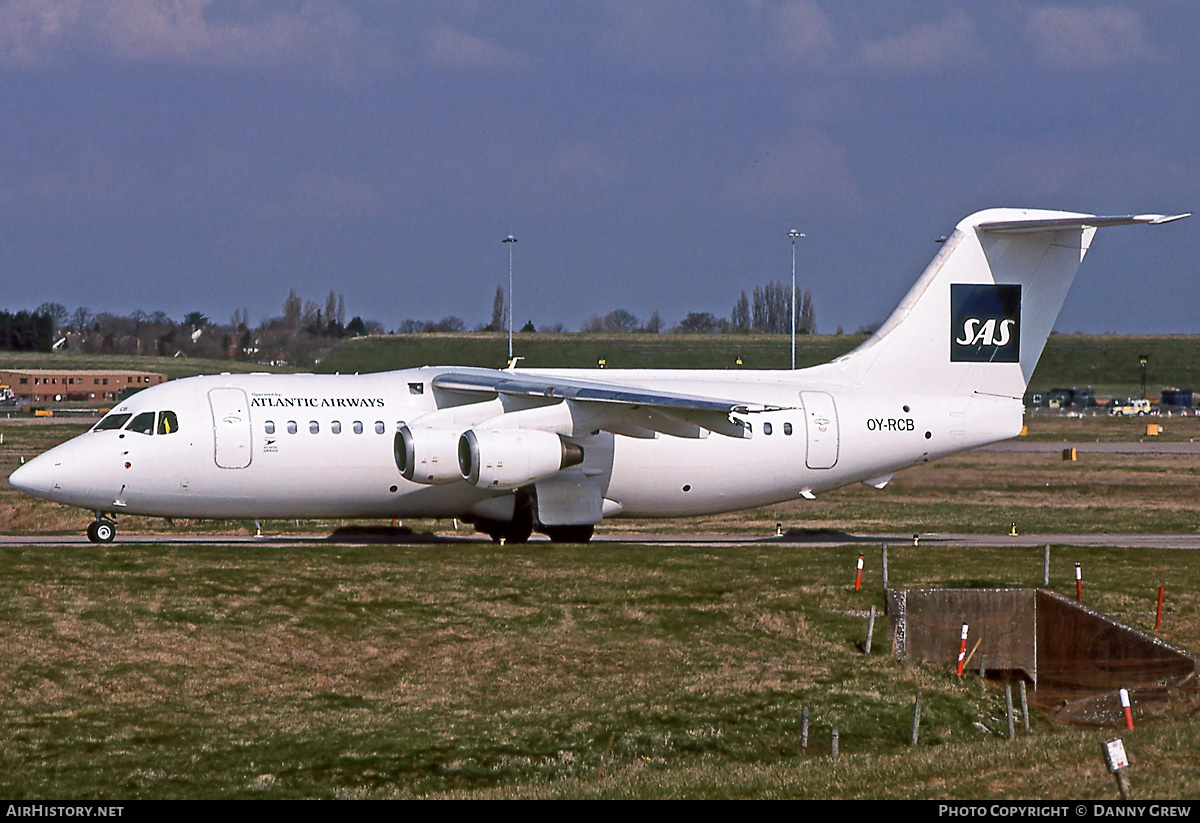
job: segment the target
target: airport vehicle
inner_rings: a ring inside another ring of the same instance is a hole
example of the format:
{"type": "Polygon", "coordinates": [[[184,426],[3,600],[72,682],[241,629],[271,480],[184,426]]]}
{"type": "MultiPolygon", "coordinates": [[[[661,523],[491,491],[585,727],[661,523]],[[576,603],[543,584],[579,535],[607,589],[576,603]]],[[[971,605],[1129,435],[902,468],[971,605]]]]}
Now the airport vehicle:
{"type": "Polygon", "coordinates": [[[1118,401],[1114,400],[1110,405],[1109,410],[1109,415],[1136,416],[1143,416],[1152,413],[1152,407],[1150,401],[1144,398],[1135,398],[1118,401]]]}
{"type": "Polygon", "coordinates": [[[120,403],[91,430],[26,463],[10,476],[10,484],[26,493],[95,511],[87,536],[100,543],[114,540],[116,514],[214,518],[321,517],[458,517],[499,541],[523,542],[537,529],[556,541],[587,541],[600,521],[613,516],[677,517],[750,508],[824,492],[857,481],[881,489],[902,469],[1019,434],[1022,426],[1022,396],[1077,270],[1098,228],[1127,224],[1162,224],[1187,215],[1102,216],[1043,210],[991,209],[964,218],[880,330],[856,349],[826,364],[792,371],[493,369],[442,366],[363,375],[218,375],[181,379],[147,389],[120,403]]]}
{"type": "Polygon", "coordinates": [[[8,384],[0,384],[0,407],[7,406],[15,406],[18,404],[18,400],[8,384]]]}

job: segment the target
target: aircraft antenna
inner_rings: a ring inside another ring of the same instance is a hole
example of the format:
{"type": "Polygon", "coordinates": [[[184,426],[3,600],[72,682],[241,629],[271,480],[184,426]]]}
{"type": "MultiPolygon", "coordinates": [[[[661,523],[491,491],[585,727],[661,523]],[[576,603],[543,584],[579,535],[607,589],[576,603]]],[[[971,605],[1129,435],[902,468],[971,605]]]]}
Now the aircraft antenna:
{"type": "Polygon", "coordinates": [[[795,353],[796,346],[796,240],[807,236],[794,228],[789,231],[788,235],[791,240],[792,264],[791,293],[791,369],[795,371],[796,365],[795,353]]]}
{"type": "Polygon", "coordinates": [[[510,234],[501,242],[508,244],[509,258],[508,308],[508,360],[511,365],[513,358],[513,244],[517,243],[517,238],[510,234]]]}

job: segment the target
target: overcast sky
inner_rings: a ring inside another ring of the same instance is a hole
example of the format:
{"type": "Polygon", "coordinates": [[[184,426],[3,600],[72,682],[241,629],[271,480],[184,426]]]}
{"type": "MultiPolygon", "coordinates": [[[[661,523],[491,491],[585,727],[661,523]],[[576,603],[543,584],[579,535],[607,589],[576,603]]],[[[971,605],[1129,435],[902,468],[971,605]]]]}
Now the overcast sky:
{"type": "MultiPolygon", "coordinates": [[[[1200,209],[1200,11],[1194,2],[713,2],[385,2],[381,0],[0,0],[0,307],[16,310],[49,301],[114,313],[162,309],[177,319],[196,309],[224,322],[241,307],[254,319],[280,314],[289,288],[322,305],[330,289],[345,295],[346,310],[394,327],[401,319],[459,315],[471,326],[489,320],[495,287],[507,280],[506,234],[515,234],[516,320],[576,329],[588,317],[622,307],[643,318],[658,309],[668,326],[694,310],[727,316],[740,290],[790,275],[789,228],[806,233],[798,248],[799,283],[813,292],[819,331],[851,330],[884,318],[959,219],[980,207],[1025,206],[1119,214],[1200,209]]],[[[1200,216],[1167,226],[1108,229],[1100,232],[1057,325],[1060,331],[1200,332],[1200,216]]]]}

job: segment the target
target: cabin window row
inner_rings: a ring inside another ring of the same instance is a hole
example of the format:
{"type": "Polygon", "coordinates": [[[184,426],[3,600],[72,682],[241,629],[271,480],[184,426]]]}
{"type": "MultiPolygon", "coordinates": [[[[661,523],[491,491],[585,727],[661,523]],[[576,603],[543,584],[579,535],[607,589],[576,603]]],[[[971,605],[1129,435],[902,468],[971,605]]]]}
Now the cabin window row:
{"type": "MultiPolygon", "coordinates": [[[[354,434],[364,434],[365,428],[363,421],[354,421],[349,425],[354,434]]],[[[341,434],[343,427],[341,421],[334,420],[329,423],[329,431],[333,434],[341,434]]],[[[287,421],[285,425],[288,434],[296,434],[300,428],[297,421],[287,421]]],[[[311,434],[320,434],[321,426],[319,421],[311,420],[308,424],[308,429],[311,434]]],[[[265,434],[274,434],[276,430],[276,424],[272,419],[264,422],[265,434]]],[[[377,435],[386,433],[386,424],[382,421],[375,421],[374,430],[377,435]]],[[[397,430],[404,425],[403,422],[397,422],[397,430]]]]}

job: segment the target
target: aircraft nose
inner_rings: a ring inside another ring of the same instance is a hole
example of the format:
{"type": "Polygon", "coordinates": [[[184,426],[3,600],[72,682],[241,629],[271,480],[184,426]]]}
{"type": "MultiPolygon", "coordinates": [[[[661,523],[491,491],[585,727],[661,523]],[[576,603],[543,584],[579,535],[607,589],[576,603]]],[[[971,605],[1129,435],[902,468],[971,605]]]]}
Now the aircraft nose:
{"type": "Polygon", "coordinates": [[[9,477],[9,484],[14,488],[24,492],[36,495],[49,493],[54,488],[54,462],[44,456],[33,459],[17,468],[9,477]]]}

